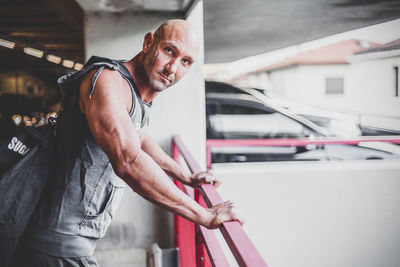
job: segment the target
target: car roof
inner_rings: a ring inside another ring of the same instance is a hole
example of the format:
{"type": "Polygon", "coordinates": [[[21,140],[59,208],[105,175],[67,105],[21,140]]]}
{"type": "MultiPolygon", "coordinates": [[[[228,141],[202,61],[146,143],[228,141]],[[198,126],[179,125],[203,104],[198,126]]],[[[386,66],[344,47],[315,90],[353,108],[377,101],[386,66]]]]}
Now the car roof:
{"type": "Polygon", "coordinates": [[[234,94],[249,94],[244,90],[240,88],[227,83],[220,82],[214,81],[205,81],[206,94],[207,93],[215,93],[234,94]]]}
{"type": "Polygon", "coordinates": [[[255,97],[251,95],[245,94],[224,93],[223,93],[206,93],[206,98],[211,99],[225,100],[234,101],[246,101],[255,102],[264,105],[264,103],[255,97]]]}

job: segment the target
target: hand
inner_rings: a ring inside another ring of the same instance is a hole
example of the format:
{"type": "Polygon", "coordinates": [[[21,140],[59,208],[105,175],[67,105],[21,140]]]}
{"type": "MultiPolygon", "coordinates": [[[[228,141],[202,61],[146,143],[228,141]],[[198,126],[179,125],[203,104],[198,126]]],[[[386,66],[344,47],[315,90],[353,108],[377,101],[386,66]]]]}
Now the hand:
{"type": "Polygon", "coordinates": [[[191,175],[190,179],[190,183],[189,185],[194,188],[206,183],[210,183],[217,187],[220,185],[220,181],[219,181],[214,177],[213,173],[209,170],[207,170],[207,171],[194,174],[191,175]]]}
{"type": "Polygon", "coordinates": [[[214,229],[218,228],[221,223],[228,221],[237,221],[242,225],[244,224],[244,220],[238,215],[234,209],[234,205],[232,201],[227,201],[223,203],[212,207],[213,208],[209,208],[209,210],[214,216],[212,220],[208,226],[206,227],[209,229],[214,229]]]}

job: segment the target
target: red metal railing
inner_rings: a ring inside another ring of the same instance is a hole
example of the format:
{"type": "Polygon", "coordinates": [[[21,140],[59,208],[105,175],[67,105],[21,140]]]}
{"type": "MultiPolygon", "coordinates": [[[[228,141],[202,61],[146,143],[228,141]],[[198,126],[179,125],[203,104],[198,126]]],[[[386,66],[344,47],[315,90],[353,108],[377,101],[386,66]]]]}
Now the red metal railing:
{"type": "Polygon", "coordinates": [[[211,149],[213,147],[242,146],[258,146],[256,147],[265,146],[305,146],[313,144],[317,145],[330,144],[338,144],[353,145],[357,145],[362,142],[388,142],[396,144],[400,144],[400,136],[380,136],[374,137],[370,137],[359,137],[356,139],[327,138],[301,139],[286,138],[284,139],[220,139],[208,139],[206,142],[206,153],[207,168],[211,167],[212,160],[211,149]]]}
{"type": "MultiPolygon", "coordinates": [[[[194,224],[179,216],[175,216],[175,225],[176,245],[179,249],[180,266],[184,267],[189,266],[194,266],[195,262],[197,266],[216,266],[214,267],[230,266],[226,257],[222,249],[219,244],[214,232],[203,227],[194,224]]],[[[219,228],[222,234],[237,262],[241,266],[262,267],[267,265],[238,222],[224,222],[219,228]]],[[[195,190],[194,195],[192,189],[185,186],[176,180],[175,183],[179,188],[197,201],[201,205],[209,207],[222,203],[223,201],[213,185],[207,184],[201,186],[195,190]]],[[[192,173],[196,173],[202,170],[196,161],[184,145],[179,137],[174,136],[172,140],[172,157],[179,162],[180,157],[183,157],[187,165],[192,173]]]]}

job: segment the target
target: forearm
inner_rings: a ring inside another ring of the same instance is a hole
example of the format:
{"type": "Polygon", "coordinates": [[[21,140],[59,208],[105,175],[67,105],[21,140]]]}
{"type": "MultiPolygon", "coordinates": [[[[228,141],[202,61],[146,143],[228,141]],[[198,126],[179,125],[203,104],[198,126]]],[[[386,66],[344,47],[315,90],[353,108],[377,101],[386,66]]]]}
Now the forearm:
{"type": "Polygon", "coordinates": [[[142,133],[140,136],[141,142],[141,146],[142,150],[148,154],[167,174],[173,178],[178,180],[183,183],[189,185],[191,181],[191,174],[168,155],[162,150],[160,146],[147,135],[142,133]]]}
{"type": "Polygon", "coordinates": [[[137,156],[132,164],[120,175],[132,189],[143,197],[157,205],[167,209],[191,221],[205,226],[209,225],[215,215],[212,214],[211,211],[202,207],[176,187],[160,167],[145,152],[141,151],[137,156]]]}

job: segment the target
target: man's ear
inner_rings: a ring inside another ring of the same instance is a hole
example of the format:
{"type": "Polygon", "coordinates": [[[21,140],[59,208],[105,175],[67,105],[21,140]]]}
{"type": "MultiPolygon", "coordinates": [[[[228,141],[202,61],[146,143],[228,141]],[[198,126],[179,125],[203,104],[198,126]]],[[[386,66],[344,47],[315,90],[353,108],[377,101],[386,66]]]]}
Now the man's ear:
{"type": "Polygon", "coordinates": [[[142,49],[144,53],[147,53],[152,45],[153,43],[154,38],[153,33],[150,32],[146,34],[144,38],[143,47],[142,49]]]}

